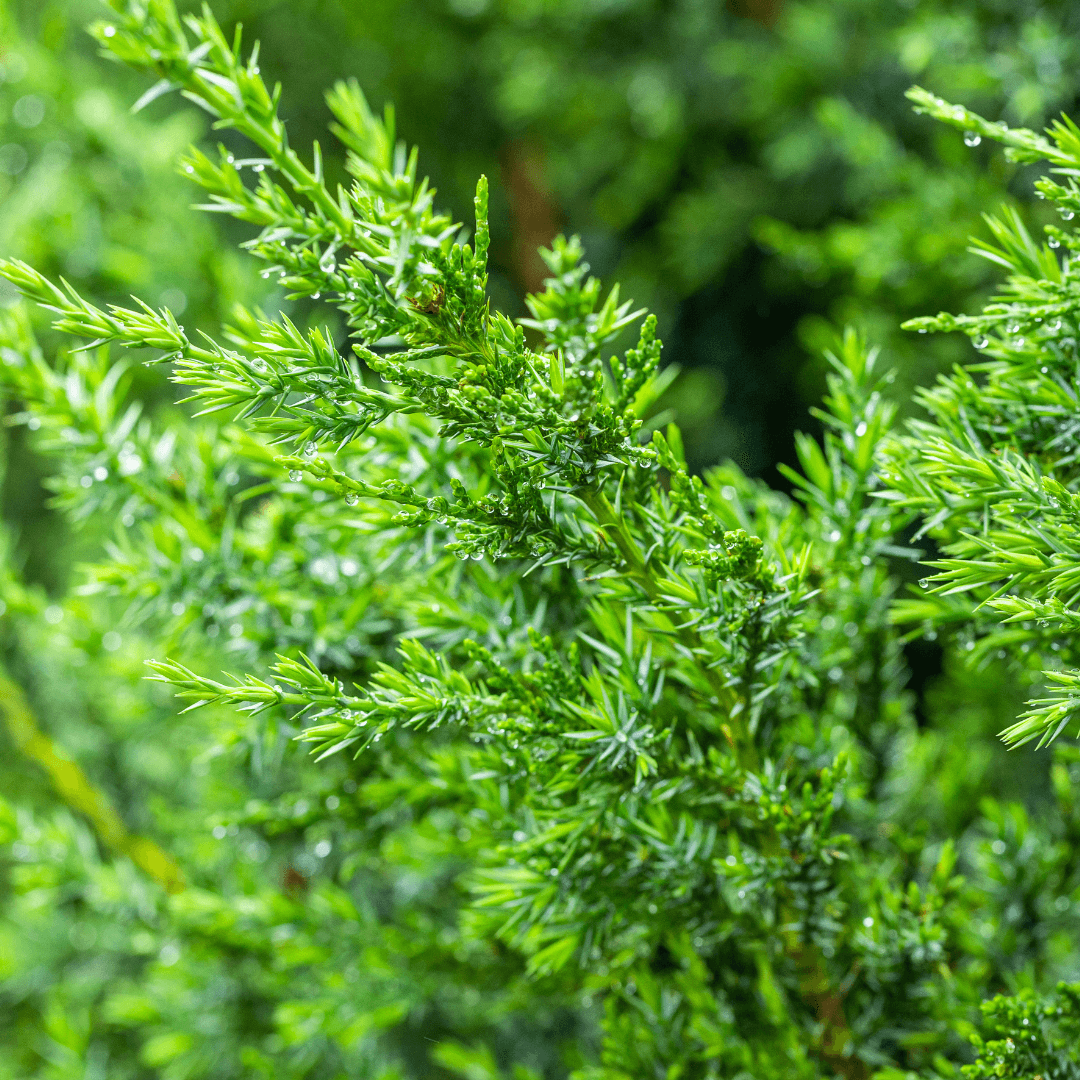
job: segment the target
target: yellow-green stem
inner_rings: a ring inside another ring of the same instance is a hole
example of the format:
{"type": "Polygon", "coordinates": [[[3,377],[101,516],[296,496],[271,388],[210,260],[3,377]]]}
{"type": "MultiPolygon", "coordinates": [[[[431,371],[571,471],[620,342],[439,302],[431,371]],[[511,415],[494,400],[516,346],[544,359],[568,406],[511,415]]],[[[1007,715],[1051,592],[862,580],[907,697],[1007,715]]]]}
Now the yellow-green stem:
{"type": "Polygon", "coordinates": [[[180,892],[185,886],[184,875],[176,862],[150,839],[131,833],[111,803],[93,784],[80,767],[52,742],[39,728],[20,687],[0,673],[0,709],[15,746],[45,770],[58,794],[68,806],[82,814],[90,821],[101,841],[112,850],[129,858],[170,893],[180,892]]]}

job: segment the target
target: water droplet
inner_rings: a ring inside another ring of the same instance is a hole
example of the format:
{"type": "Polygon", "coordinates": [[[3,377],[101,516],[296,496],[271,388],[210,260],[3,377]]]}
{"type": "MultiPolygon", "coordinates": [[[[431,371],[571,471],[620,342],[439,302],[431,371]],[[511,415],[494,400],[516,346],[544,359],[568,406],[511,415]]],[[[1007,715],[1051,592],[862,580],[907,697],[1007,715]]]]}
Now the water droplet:
{"type": "Polygon", "coordinates": [[[318,300],[321,296],[321,292],[317,291],[310,295],[313,300],[318,300]]]}
{"type": "Polygon", "coordinates": [[[266,372],[266,362],[260,358],[256,357],[251,361],[251,365],[254,370],[258,372],[266,372]]]}
{"type": "Polygon", "coordinates": [[[103,36],[107,38],[111,38],[115,36],[116,32],[115,26],[110,25],[103,28],[103,36]]]}
{"type": "Polygon", "coordinates": [[[1058,249],[1060,246],[1060,241],[1055,237],[1051,236],[1048,241],[1049,248],[1054,249],[1058,249]]]}
{"type": "Polygon", "coordinates": [[[469,557],[468,552],[458,549],[453,552],[455,557],[462,561],[467,561],[469,557]]]}
{"type": "Polygon", "coordinates": [[[184,166],[184,172],[189,175],[194,174],[195,170],[193,166],[189,164],[184,166]]]}
{"type": "Polygon", "coordinates": [[[855,429],[855,436],[860,438],[865,435],[868,429],[865,421],[859,423],[855,429]]]}
{"type": "Polygon", "coordinates": [[[1063,220],[1069,221],[1073,219],[1075,215],[1074,211],[1068,209],[1064,209],[1060,211],[1060,215],[1063,220]]]}
{"type": "Polygon", "coordinates": [[[345,495],[344,500],[348,506],[356,506],[360,498],[357,494],[350,492],[345,495]]]}
{"type": "Polygon", "coordinates": [[[309,457],[314,457],[318,451],[318,446],[313,440],[306,443],[304,450],[304,454],[309,457]]]}
{"type": "Polygon", "coordinates": [[[918,328],[918,333],[923,334],[924,334],[928,333],[928,329],[923,327],[918,328]]]}
{"type": "Polygon", "coordinates": [[[1048,373],[1048,367],[1044,365],[1040,369],[1041,373],[1046,374],[1048,373]]]}
{"type": "Polygon", "coordinates": [[[976,349],[983,349],[987,347],[989,343],[989,339],[983,335],[973,340],[973,344],[976,349]]]}
{"type": "Polygon", "coordinates": [[[978,133],[971,131],[965,132],[963,137],[965,145],[969,147],[977,147],[981,142],[981,137],[978,133]]]}
{"type": "Polygon", "coordinates": [[[1056,319],[1048,325],[1048,329],[1052,332],[1057,332],[1061,330],[1062,326],[1062,322],[1060,319],[1056,319]]]}
{"type": "Polygon", "coordinates": [[[265,167],[262,163],[258,163],[252,166],[254,172],[259,173],[263,172],[265,167]]]}
{"type": "Polygon", "coordinates": [[[302,478],[303,475],[301,470],[293,469],[289,471],[289,479],[294,482],[299,482],[302,478]]]}
{"type": "Polygon", "coordinates": [[[1018,322],[1013,322],[1008,324],[1006,328],[1007,332],[1011,335],[1017,334],[1020,330],[1020,326],[1018,322]]]}
{"type": "Polygon", "coordinates": [[[919,587],[925,590],[929,588],[930,582],[928,578],[923,578],[918,581],[919,587]]]}

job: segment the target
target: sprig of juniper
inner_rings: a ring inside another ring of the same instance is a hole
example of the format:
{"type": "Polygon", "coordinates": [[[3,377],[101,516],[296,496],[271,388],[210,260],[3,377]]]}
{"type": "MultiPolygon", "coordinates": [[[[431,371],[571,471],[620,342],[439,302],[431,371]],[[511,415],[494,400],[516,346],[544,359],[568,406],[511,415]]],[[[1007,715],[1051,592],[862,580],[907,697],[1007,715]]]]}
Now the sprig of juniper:
{"type": "MultiPolygon", "coordinates": [[[[1004,267],[1009,273],[1000,294],[978,315],[919,318],[906,325],[919,332],[959,330],[969,335],[985,358],[945,378],[918,396],[932,419],[913,422],[893,454],[887,497],[923,516],[921,530],[937,539],[945,556],[929,563],[937,572],[921,583],[931,590],[925,599],[904,601],[897,613],[900,619],[956,624],[974,621],[978,635],[967,642],[976,662],[1017,648],[1042,658],[1047,689],[1002,736],[1011,745],[1045,745],[1063,732],[1080,705],[1080,671],[1062,665],[1075,660],[1072,639],[1080,596],[1076,434],[1078,392],[1076,345],[1080,314],[1080,283],[1071,253],[1077,242],[1073,232],[1048,224],[1045,244],[1036,243],[1017,214],[1008,210],[1002,219],[989,221],[996,243],[978,242],[973,250],[1004,267]]],[[[1012,160],[1051,163],[1050,174],[1068,177],[1065,185],[1043,178],[1035,186],[1067,222],[1075,216],[1075,171],[1080,161],[1080,132],[1068,118],[1054,123],[1044,136],[994,123],[915,88],[910,94],[919,110],[973,133],[967,142],[985,137],[1004,143],[1012,160]]]]}
{"type": "MultiPolygon", "coordinates": [[[[535,977],[593,987],[607,998],[601,1075],[837,1074],[858,1080],[896,1051],[876,999],[857,1026],[845,1016],[845,999],[868,1000],[859,973],[884,946],[850,931],[868,905],[893,910],[898,942],[935,942],[903,969],[905,983],[930,977],[946,950],[931,922],[946,885],[927,885],[927,901],[867,893],[848,869],[857,842],[836,821],[853,755],[874,755],[873,735],[899,695],[897,645],[885,625],[886,566],[907,513],[873,499],[875,457],[892,420],[871,353],[851,334],[833,356],[824,443],[801,439],[797,504],[725,467],[704,478],[689,475],[675,427],[644,440],[644,420],[665,383],[654,319],[644,320],[636,348],[611,356],[615,336],[640,316],[589,277],[578,242],[558,240],[545,256],[553,274],[519,325],[488,309],[486,185],[478,185],[474,245],[433,208],[433,192],[416,179],[415,155],[395,147],[392,116],[377,121],[356,86],[337,86],[330,97],[355,181],[348,192],[326,190],[316,148],[309,168],[290,146],[256,61],[228,43],[208,11],[181,22],[166,1],[124,5],[94,32],[111,55],[160,76],[152,97],[176,86],[267,155],[237,162],[191,154],[183,170],[209,193],[211,206],[262,228],[250,249],[295,294],[337,305],[354,340],[348,356],[329,333],[240,311],[224,342],[192,337],[166,310],[96,306],[18,263],[0,263],[0,273],[57,315],[56,327],[94,343],[160,350],[203,413],[230,412],[254,432],[250,453],[269,482],[268,512],[306,492],[325,509],[325,524],[364,547],[373,576],[395,547],[422,551],[427,576],[396,660],[335,671],[328,655],[296,648],[260,673],[218,682],[171,660],[154,666],[193,708],[213,701],[309,724],[304,737],[318,753],[397,754],[452,745],[460,812],[481,815],[489,842],[466,881],[474,901],[464,919],[477,940],[501,939],[523,954],[535,977]],[[838,717],[848,750],[840,754],[819,718],[838,717]],[[262,438],[295,451],[274,459],[262,438]],[[258,178],[252,190],[242,181],[247,163],[258,178]]],[[[875,985],[902,999],[896,977],[874,962],[875,985]]],[[[230,536],[266,537],[254,515],[230,536]]],[[[272,653],[273,621],[260,639],[259,657],[272,653]]],[[[276,564],[252,556],[244,564],[253,575],[276,564]]],[[[153,561],[145,544],[127,565],[153,561]]]]}
{"type": "Polygon", "coordinates": [[[973,1037],[972,1044],[978,1055],[976,1063],[961,1067],[962,1075],[970,1080],[984,1080],[1004,1076],[1041,1077],[1045,1080],[1074,1080],[1080,1076],[1080,1059],[1077,1049],[1080,1044],[1080,984],[1059,983],[1054,993],[1041,998],[1027,989],[1015,997],[998,996],[982,1005],[985,1033],[973,1037]]]}
{"type": "MultiPolygon", "coordinates": [[[[420,305],[400,291],[394,300],[398,330],[415,346],[404,354],[378,357],[365,345],[355,347],[372,368],[407,392],[397,397],[361,389],[329,354],[326,338],[316,334],[306,340],[286,326],[278,335],[264,323],[229,336],[247,347],[246,357],[214,344],[193,346],[168,312],[97,309],[67,289],[66,294],[22,264],[9,264],[3,271],[23,292],[58,312],[57,328],[101,341],[162,348],[179,361],[180,377],[215,409],[237,406],[241,415],[265,405],[273,415],[260,418],[278,436],[303,441],[308,456],[319,449],[310,436],[345,430],[344,440],[393,412],[423,411],[441,423],[441,434],[488,446],[501,493],[469,495],[460,483],[446,496],[430,496],[391,478],[377,487],[349,477],[323,460],[283,459],[294,475],[306,471],[332,483],[346,500],[379,496],[416,511],[400,515],[402,524],[421,524],[432,515],[454,522],[458,535],[454,550],[463,557],[535,555],[543,562],[591,561],[610,571],[624,572],[649,602],[673,605],[705,602],[699,587],[681,577],[674,565],[680,554],[652,514],[624,515],[620,505],[648,492],[651,470],[660,462],[673,471],[676,512],[688,515],[680,530],[709,545],[721,541],[721,533],[680,464],[656,434],[656,449],[639,447],[632,436],[641,423],[634,406],[656,373],[659,355],[652,321],[646,322],[639,347],[610,368],[614,389],[606,388],[597,347],[630,318],[611,301],[594,314],[599,292],[594,286],[581,290],[564,273],[534,305],[534,314],[561,304],[564,317],[574,304],[590,345],[576,357],[556,351],[542,358],[525,347],[523,333],[500,316],[486,317],[481,254],[443,238],[438,304],[420,305]],[[595,529],[582,529],[578,503],[591,510],[595,529]],[[334,399],[353,382],[347,406],[334,399]],[[467,365],[450,376],[454,359],[467,365]],[[287,363],[300,351],[303,367],[287,363]]],[[[187,22],[201,43],[189,52],[180,26],[153,8],[131,14],[121,30],[100,27],[100,35],[128,63],[161,65],[205,106],[265,146],[278,146],[272,157],[295,185],[313,198],[322,191],[287,147],[253,60],[241,71],[238,42],[230,52],[210,14],[187,22]],[[135,27],[141,27],[142,53],[134,46],[135,27]]],[[[397,270],[382,266],[349,279],[355,291],[381,303],[397,270]]],[[[711,573],[757,574],[753,559],[740,568],[721,544],[703,557],[711,573]]],[[[376,161],[357,168],[356,200],[378,200],[379,187],[360,190],[378,171],[376,161]]],[[[678,632],[688,648],[700,648],[684,617],[678,632]]],[[[478,197],[478,236],[485,235],[483,186],[478,197]]],[[[729,696],[724,679],[710,676],[714,695],[729,696]]],[[[357,142],[355,147],[384,145],[384,137],[357,142]]],[[[401,218],[395,227],[407,235],[412,227],[401,218]]]]}

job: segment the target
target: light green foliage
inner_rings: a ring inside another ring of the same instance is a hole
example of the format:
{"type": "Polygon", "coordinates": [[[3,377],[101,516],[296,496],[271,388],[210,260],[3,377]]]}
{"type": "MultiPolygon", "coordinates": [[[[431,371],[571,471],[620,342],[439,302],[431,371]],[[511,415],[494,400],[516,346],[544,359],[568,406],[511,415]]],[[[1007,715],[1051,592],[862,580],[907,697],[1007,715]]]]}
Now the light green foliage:
{"type": "Polygon", "coordinates": [[[163,305],[94,303],[23,261],[4,260],[0,273],[83,346],[46,362],[21,312],[3,318],[3,387],[13,418],[54,465],[51,486],[69,519],[107,520],[115,536],[62,607],[10,576],[2,581],[18,663],[40,709],[78,715],[88,758],[122,744],[131,754],[131,791],[114,784],[123,812],[175,854],[191,884],[167,899],[118,858],[103,858],[84,828],[62,812],[0,811],[13,843],[5,867],[2,934],[35,928],[6,963],[1,1038],[19,1052],[11,1075],[375,1077],[715,1078],[956,1076],[982,997],[1073,975],[1080,824],[1069,748],[1059,750],[1045,818],[958,787],[994,707],[957,677],[970,717],[921,732],[912,718],[899,637],[889,618],[906,528],[921,507],[883,498],[875,466],[896,414],[876,354],[851,332],[833,344],[821,442],[799,438],[791,499],[725,465],[692,475],[679,434],[653,411],[666,384],[654,322],[589,276],[579,241],[558,239],[544,257],[551,275],[520,322],[490,309],[486,183],[477,186],[471,231],[438,212],[415,159],[352,83],[338,83],[327,98],[348,153],[349,186],[328,184],[319,151],[294,148],[256,59],[207,12],[180,20],[169,1],[118,3],[92,31],[105,51],[154,76],[154,95],[178,90],[255,146],[251,153],[191,151],[180,169],[207,194],[207,207],[258,228],[244,248],[295,297],[323,303],[326,327],[242,307],[221,334],[190,329],[163,305]],[[191,412],[140,414],[111,349],[154,349],[188,396],[191,412]],[[134,689],[131,668],[152,642],[154,679],[134,689]],[[641,319],[634,348],[616,339],[641,319]],[[65,640],[35,648],[59,624],[65,640]]]}
{"type": "MultiPolygon", "coordinates": [[[[190,141],[203,133],[197,114],[177,115],[155,123],[131,114],[124,91],[102,77],[102,67],[70,38],[84,37],[83,22],[95,13],[89,5],[73,4],[71,10],[42,13],[46,26],[35,34],[16,0],[5,0],[0,6],[0,40],[3,44],[0,84],[0,191],[0,246],[7,254],[28,257],[42,270],[63,276],[113,300],[128,296],[136,288],[155,302],[164,294],[172,306],[199,320],[219,316],[247,292],[246,270],[234,254],[218,245],[209,222],[194,220],[184,211],[184,183],[176,174],[176,159],[190,141]]],[[[6,290],[0,301],[9,305],[16,297],[6,290]]]]}
{"type": "MultiPolygon", "coordinates": [[[[0,4],[0,249],[6,256],[30,258],[36,267],[110,300],[128,299],[133,292],[213,326],[239,301],[251,297],[258,279],[231,246],[220,244],[212,222],[187,213],[185,183],[177,174],[176,160],[192,139],[200,137],[205,126],[194,112],[156,120],[130,113],[131,91],[104,77],[102,65],[93,58],[83,25],[99,11],[93,3],[32,4],[3,0],[0,4]]],[[[38,480],[47,467],[32,455],[15,427],[6,435],[8,462],[3,493],[5,519],[17,522],[13,543],[16,557],[25,560],[32,579],[59,589],[80,553],[59,519],[42,508],[38,480]]],[[[151,368],[139,365],[130,372],[138,397],[149,402],[161,396],[162,378],[151,368]]],[[[5,282],[0,287],[0,310],[16,302],[17,293],[5,282]]]]}
{"type": "Polygon", "coordinates": [[[1038,1001],[1030,992],[1014,998],[997,997],[983,1006],[988,1032],[992,1037],[986,1040],[976,1037],[973,1042],[979,1054],[978,1063],[962,1068],[962,1074],[975,1080],[1017,1075],[1030,1076],[1040,1075],[1049,1080],[1067,1080],[1080,1075],[1080,985],[1060,983],[1053,996],[1038,1001]]]}

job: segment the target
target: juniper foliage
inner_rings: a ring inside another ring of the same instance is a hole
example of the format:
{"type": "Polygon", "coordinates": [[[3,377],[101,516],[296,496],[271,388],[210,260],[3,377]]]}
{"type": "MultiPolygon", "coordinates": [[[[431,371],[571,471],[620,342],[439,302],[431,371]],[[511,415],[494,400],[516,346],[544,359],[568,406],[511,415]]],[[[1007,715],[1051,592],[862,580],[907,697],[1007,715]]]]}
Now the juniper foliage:
{"type": "Polygon", "coordinates": [[[1078,624],[1077,525],[1075,429],[1077,280],[1071,256],[1078,243],[1068,225],[1080,207],[1075,175],[1080,158],[1080,131],[1068,117],[1054,123],[1044,135],[993,123],[917,89],[911,94],[920,109],[971,132],[970,141],[987,137],[1003,144],[1014,161],[1050,163],[1049,175],[1035,182],[1039,194],[1057,208],[1063,224],[1045,226],[1045,242],[1034,240],[1015,211],[988,221],[995,240],[976,242],[976,251],[1005,269],[1007,278],[998,295],[979,314],[916,319],[907,325],[919,331],[963,331],[983,356],[918,396],[931,417],[913,424],[910,435],[897,443],[890,499],[923,515],[922,531],[938,540],[944,557],[930,564],[938,571],[921,582],[930,595],[904,603],[901,617],[964,627],[973,662],[1020,653],[1020,664],[1044,686],[1020,719],[1002,734],[1009,744],[1046,746],[1066,729],[1080,704],[1080,678],[1071,641],[1078,624]]]}
{"type": "Polygon", "coordinates": [[[1060,983],[1053,994],[1041,1000],[1029,991],[1012,998],[999,996],[982,1005],[989,1040],[975,1035],[973,1044],[979,1053],[979,1061],[960,1070],[964,1076],[978,1080],[1006,1075],[1042,1076],[1050,1080],[1067,1080],[1080,1074],[1080,1060],[1076,1054],[1080,1042],[1080,985],[1060,983]]]}
{"type": "MultiPolygon", "coordinates": [[[[1006,662],[1012,676],[1032,695],[1024,712],[1000,734],[1009,747],[1047,747],[1075,723],[1080,698],[1074,639],[1078,622],[1076,454],[1072,444],[1080,369],[1077,365],[1077,284],[1073,256],[1080,244],[1068,225],[1080,207],[1076,178],[1080,157],[1080,129],[1065,115],[1041,134],[986,119],[917,87],[908,92],[918,111],[963,130],[969,147],[986,139],[1002,144],[1012,162],[1049,165],[1048,174],[1035,181],[1036,193],[1058,211],[1062,225],[1046,225],[1042,242],[1031,235],[1021,216],[1010,207],[987,221],[993,240],[976,240],[972,250],[1006,271],[1005,282],[980,313],[911,319],[906,329],[966,333],[980,356],[916,395],[928,416],[914,421],[888,448],[885,499],[920,515],[919,534],[934,538],[942,556],[928,562],[934,572],[918,582],[925,594],[898,602],[893,617],[933,635],[945,631],[975,670],[1006,662]]],[[[1062,983],[1054,998],[1039,1002],[1029,991],[1016,998],[996,998],[984,1006],[992,1040],[973,1039],[980,1060],[962,1071],[968,1076],[1071,1076],[1076,1074],[1076,986],[1062,983]]]]}
{"type": "Polygon", "coordinates": [[[240,309],[220,339],[188,331],[166,308],[98,306],[18,261],[0,263],[0,273],[83,344],[54,366],[37,350],[24,315],[6,319],[4,386],[43,452],[57,459],[57,500],[72,517],[115,515],[116,544],[89,574],[90,600],[123,605],[128,620],[184,658],[152,664],[199,718],[231,705],[243,718],[222,741],[241,746],[272,796],[251,800],[215,825],[289,854],[283,836],[314,844],[307,876],[288,864],[279,889],[252,875],[227,891],[199,883],[167,901],[147,890],[124,908],[121,870],[49,865],[49,853],[87,847],[76,822],[4,824],[20,841],[17,890],[70,889],[102,923],[117,908],[155,928],[125,947],[122,991],[91,999],[74,1024],[56,993],[43,1012],[57,1070],[116,1054],[129,1075],[380,1075],[640,1077],[955,1075],[977,1000],[1004,984],[1057,977],[1065,966],[1051,939],[1080,880],[1067,752],[1055,772],[1056,817],[1036,825],[1019,808],[987,803],[963,852],[903,801],[905,753],[923,747],[909,708],[899,634],[889,621],[904,530],[924,505],[882,494],[875,466],[895,419],[876,356],[852,333],[836,343],[820,441],[802,436],[790,499],[726,466],[690,476],[677,428],[660,431],[651,408],[666,383],[654,323],[588,275],[580,243],[560,238],[544,256],[552,275],[518,324],[488,308],[486,183],[478,184],[472,237],[437,210],[414,153],[396,143],[392,113],[376,118],[356,84],[340,83],[327,95],[354,179],[349,189],[326,186],[317,145],[308,159],[292,147],[253,52],[225,36],[209,11],[181,20],[168,0],[123,4],[93,31],[107,54],[158,77],[142,103],[177,90],[254,144],[250,157],[192,150],[180,169],[207,193],[205,207],[258,227],[245,249],[300,300],[328,303],[350,331],[344,343],[327,328],[240,309]],[[195,407],[194,419],[164,424],[131,404],[110,348],[154,350],[195,407]],[[199,664],[220,642],[236,675],[219,682],[199,664]],[[292,734],[312,747],[320,764],[284,764],[292,734]],[[1010,877],[990,855],[1028,850],[1039,852],[1010,877]],[[140,1031],[141,1065],[123,1057],[116,1029],[140,1031]],[[616,351],[617,335],[640,322],[636,347],[616,351]],[[309,895],[309,880],[334,852],[333,868],[309,895]]]}

